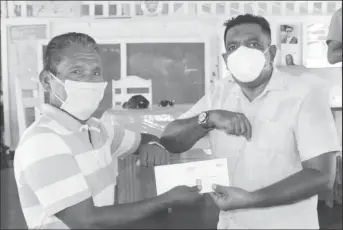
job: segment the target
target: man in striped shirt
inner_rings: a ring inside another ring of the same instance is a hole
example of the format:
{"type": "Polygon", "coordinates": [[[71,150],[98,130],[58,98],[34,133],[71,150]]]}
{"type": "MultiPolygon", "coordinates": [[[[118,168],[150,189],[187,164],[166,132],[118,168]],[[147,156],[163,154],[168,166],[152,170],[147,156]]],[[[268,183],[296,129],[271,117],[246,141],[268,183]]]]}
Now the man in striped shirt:
{"type": "Polygon", "coordinates": [[[101,69],[101,63],[96,42],[88,35],[77,33],[69,33],[54,37],[48,44],[44,60],[44,69],[40,75],[40,80],[45,90],[50,93],[50,103],[43,106],[41,116],[22,136],[15,155],[14,166],[16,180],[21,204],[26,221],[29,228],[61,229],[88,228],[113,228],[137,220],[144,218],[166,208],[175,203],[191,204],[200,197],[199,189],[195,187],[191,188],[185,186],[177,187],[160,196],[151,199],[129,204],[114,205],[117,168],[117,158],[136,153],[141,154],[141,160],[143,164],[150,159],[161,159],[165,152],[164,148],[158,142],[158,138],[151,135],[144,135],[123,129],[119,124],[103,123],[91,116],[98,107],[103,96],[106,85],[103,79],[101,69]]]}

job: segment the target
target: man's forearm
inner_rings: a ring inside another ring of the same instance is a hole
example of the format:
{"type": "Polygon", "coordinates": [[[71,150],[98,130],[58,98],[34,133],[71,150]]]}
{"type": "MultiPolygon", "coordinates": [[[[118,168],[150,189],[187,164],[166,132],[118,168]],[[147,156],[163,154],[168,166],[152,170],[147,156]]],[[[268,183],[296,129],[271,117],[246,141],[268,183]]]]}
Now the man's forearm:
{"type": "Polygon", "coordinates": [[[318,194],[322,191],[326,190],[329,186],[330,181],[328,178],[328,176],[315,169],[303,169],[303,170],[285,179],[274,184],[256,191],[252,193],[254,200],[250,207],[245,208],[262,208],[285,205],[295,203],[299,201],[303,200],[318,194]]]}
{"type": "Polygon", "coordinates": [[[153,198],[133,203],[126,204],[122,204],[111,206],[96,207],[94,211],[92,224],[91,228],[107,228],[112,229],[136,221],[141,220],[150,216],[169,207],[170,203],[164,194],[153,198]]]}
{"type": "Polygon", "coordinates": [[[193,147],[194,144],[208,133],[209,129],[205,129],[200,126],[197,121],[198,120],[197,116],[192,118],[176,120],[170,123],[166,128],[161,137],[160,142],[169,152],[174,153],[181,153],[186,151],[193,147]]]}
{"type": "Polygon", "coordinates": [[[342,62],[342,44],[340,44],[336,41],[331,41],[328,46],[328,50],[327,57],[329,63],[331,64],[335,64],[341,62],[342,62]]]}
{"type": "Polygon", "coordinates": [[[150,142],[155,141],[153,142],[158,142],[161,140],[156,136],[151,134],[145,133],[141,133],[141,141],[140,145],[147,144],[150,142]]]}

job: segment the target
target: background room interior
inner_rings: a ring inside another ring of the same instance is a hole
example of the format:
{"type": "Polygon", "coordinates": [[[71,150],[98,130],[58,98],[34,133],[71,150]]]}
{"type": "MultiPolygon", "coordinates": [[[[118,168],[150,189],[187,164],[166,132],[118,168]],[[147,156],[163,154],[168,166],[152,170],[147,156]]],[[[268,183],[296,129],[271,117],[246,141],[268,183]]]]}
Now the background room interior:
{"type": "MultiPolygon", "coordinates": [[[[79,32],[88,34],[94,38],[99,45],[104,67],[104,76],[108,85],[99,108],[94,115],[111,121],[115,119],[129,129],[136,131],[152,133],[159,136],[166,124],[174,119],[202,97],[220,79],[229,76],[221,55],[225,50],[223,42],[224,29],[223,22],[236,15],[249,13],[263,16],[269,21],[272,33],[272,44],[276,44],[278,49],[275,64],[281,71],[288,72],[306,78],[310,84],[321,84],[322,89],[328,92],[330,105],[339,131],[338,135],[342,138],[342,63],[334,65],[328,64],[326,39],[331,17],[342,5],[340,1],[157,1],[1,1],[1,82],[3,114],[1,165],[5,169],[1,171],[1,228],[24,228],[25,224],[21,212],[14,182],[11,162],[20,137],[28,126],[33,123],[39,114],[39,106],[50,99],[39,83],[39,74],[43,67],[43,54],[50,39],[57,35],[69,32],[79,32]],[[135,94],[144,95],[150,102],[149,109],[133,111],[122,109],[122,104],[135,94]],[[174,100],[175,107],[170,106],[154,111],[161,100],[174,100]],[[287,39],[287,33],[292,35],[287,39]],[[133,118],[127,119],[133,114],[133,118]]],[[[155,192],[152,170],[143,169],[136,165],[136,158],[132,156],[120,160],[118,180],[118,203],[131,202],[151,197],[155,192]]],[[[218,212],[209,202],[201,205],[210,206],[207,210],[192,214],[193,221],[187,220],[175,211],[172,215],[179,215],[168,221],[168,227],[177,228],[214,228],[218,212]]],[[[321,225],[326,228],[341,228],[341,206],[336,207],[333,201],[323,197],[325,201],[336,208],[325,208],[326,213],[322,214],[321,225]]],[[[202,155],[196,155],[190,151],[172,159],[171,162],[182,162],[211,158],[205,146],[202,155]]],[[[146,225],[154,229],[159,224],[151,225],[146,225]]]]}

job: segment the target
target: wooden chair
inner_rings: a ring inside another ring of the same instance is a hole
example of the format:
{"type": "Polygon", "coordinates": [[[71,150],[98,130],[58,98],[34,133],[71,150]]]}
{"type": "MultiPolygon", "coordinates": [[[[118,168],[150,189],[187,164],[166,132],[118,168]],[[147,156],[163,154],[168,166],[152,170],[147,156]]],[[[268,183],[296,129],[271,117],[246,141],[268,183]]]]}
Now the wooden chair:
{"type": "Polygon", "coordinates": [[[144,96],[150,103],[149,106],[151,109],[152,103],[152,81],[151,79],[147,80],[139,77],[137,76],[128,76],[123,79],[119,80],[112,80],[112,108],[122,108],[123,103],[127,102],[132,96],[136,95],[140,95],[144,96]]]}
{"type": "Polygon", "coordinates": [[[40,107],[43,103],[43,98],[39,96],[39,82],[28,79],[19,79],[17,76],[15,79],[15,91],[16,95],[17,115],[19,131],[20,138],[24,132],[31,123],[35,121],[40,114],[40,107]],[[24,94],[29,94],[33,96],[27,96],[24,94]],[[32,113],[29,109],[33,109],[32,113]]]}

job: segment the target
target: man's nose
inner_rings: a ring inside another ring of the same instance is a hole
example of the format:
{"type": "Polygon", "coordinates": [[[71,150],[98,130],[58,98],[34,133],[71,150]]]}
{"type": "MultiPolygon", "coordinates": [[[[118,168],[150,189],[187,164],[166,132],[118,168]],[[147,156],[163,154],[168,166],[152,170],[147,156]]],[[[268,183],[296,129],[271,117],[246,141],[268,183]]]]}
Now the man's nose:
{"type": "Polygon", "coordinates": [[[94,73],[89,73],[89,74],[87,73],[85,77],[85,80],[86,78],[88,82],[92,82],[96,83],[100,82],[104,82],[104,79],[102,75],[97,75],[99,76],[92,74],[94,73]]]}
{"type": "Polygon", "coordinates": [[[97,77],[96,76],[93,80],[93,82],[97,82],[96,83],[100,82],[104,82],[104,78],[101,76],[97,77]]]}

